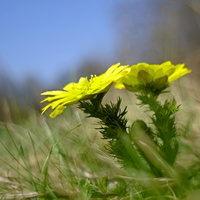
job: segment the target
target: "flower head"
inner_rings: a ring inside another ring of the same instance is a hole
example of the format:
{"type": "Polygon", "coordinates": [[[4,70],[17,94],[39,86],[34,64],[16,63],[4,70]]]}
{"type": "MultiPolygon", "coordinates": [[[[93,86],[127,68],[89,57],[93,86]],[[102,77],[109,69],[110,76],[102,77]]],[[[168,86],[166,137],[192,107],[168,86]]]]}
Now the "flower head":
{"type": "Polygon", "coordinates": [[[74,82],[67,84],[63,89],[63,91],[48,91],[41,94],[42,95],[49,95],[51,96],[46,98],[41,102],[49,101],[47,102],[51,102],[42,109],[42,113],[43,113],[48,109],[50,108],[54,111],[49,116],[53,118],[62,113],[66,107],[77,103],[81,100],[86,100],[90,99],[97,94],[107,92],[111,86],[113,82],[117,81],[120,78],[124,76],[128,73],[128,66],[120,66],[120,63],[116,63],[118,64],[113,65],[103,74],[99,76],[93,75],[88,81],[88,77],[82,77],[80,78],[78,83],[74,83],[74,82]]]}
{"type": "Polygon", "coordinates": [[[115,87],[120,89],[125,88],[128,90],[135,92],[139,92],[144,93],[148,92],[159,93],[169,86],[167,85],[171,82],[191,72],[191,70],[184,68],[184,64],[173,65],[170,61],[168,61],[159,65],[143,63],[140,63],[136,65],[131,66],[130,69],[129,73],[125,76],[117,80],[116,83],[115,87]]]}

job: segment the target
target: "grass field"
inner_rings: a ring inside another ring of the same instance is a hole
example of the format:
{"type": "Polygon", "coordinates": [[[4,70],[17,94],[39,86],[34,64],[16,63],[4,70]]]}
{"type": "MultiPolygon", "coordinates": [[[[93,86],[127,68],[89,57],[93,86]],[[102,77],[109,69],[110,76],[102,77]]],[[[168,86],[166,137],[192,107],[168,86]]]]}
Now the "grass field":
{"type": "MultiPolygon", "coordinates": [[[[167,199],[180,200],[198,200],[200,195],[200,153],[199,146],[200,138],[199,133],[200,127],[199,120],[200,102],[198,98],[199,90],[191,87],[186,87],[187,83],[179,81],[171,86],[171,93],[163,94],[164,98],[172,98],[174,95],[177,101],[181,106],[176,119],[179,136],[178,135],[180,148],[177,159],[171,170],[176,174],[169,177],[154,177],[144,172],[131,169],[126,171],[117,160],[111,156],[105,148],[107,141],[102,139],[102,137],[96,129],[99,125],[97,120],[86,118],[84,114],[74,106],[70,107],[61,115],[54,119],[49,118],[47,114],[41,115],[32,110],[24,121],[18,124],[5,122],[0,122],[0,199],[75,199],[79,200],[94,199],[110,199],[163,200],[167,199]]],[[[144,109],[135,104],[136,100],[134,93],[119,91],[111,91],[106,95],[105,102],[116,101],[118,96],[122,96],[122,107],[128,106],[127,118],[130,124],[137,119],[143,119],[147,117],[144,109]]]]}

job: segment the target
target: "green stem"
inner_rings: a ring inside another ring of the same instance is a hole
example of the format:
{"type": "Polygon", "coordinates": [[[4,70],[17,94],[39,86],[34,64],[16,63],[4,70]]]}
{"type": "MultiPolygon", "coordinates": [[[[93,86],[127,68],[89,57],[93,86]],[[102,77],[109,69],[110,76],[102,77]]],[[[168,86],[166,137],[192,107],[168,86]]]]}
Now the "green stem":
{"type": "Polygon", "coordinates": [[[147,163],[148,161],[149,166],[151,166],[153,171],[154,171],[155,175],[160,175],[160,173],[164,174],[166,176],[174,179],[177,175],[175,171],[162,157],[158,151],[156,144],[155,144],[145,130],[146,128],[144,129],[143,121],[140,120],[136,120],[132,125],[130,129],[129,137],[134,143],[137,147],[142,153],[146,159],[147,163]]]}
{"type": "Polygon", "coordinates": [[[94,117],[100,119],[101,128],[99,128],[100,132],[103,136],[104,139],[108,139],[108,143],[107,148],[112,155],[118,159],[122,163],[124,167],[132,168],[152,173],[151,169],[148,164],[144,158],[140,153],[129,137],[127,131],[127,120],[125,116],[127,112],[126,108],[123,110],[120,109],[121,103],[121,99],[119,98],[116,104],[111,103],[103,105],[101,104],[102,100],[102,96],[97,95],[97,97],[92,99],[90,102],[80,102],[79,108],[86,113],[88,117],[94,117]]]}
{"type": "Polygon", "coordinates": [[[118,138],[119,140],[125,148],[125,149],[128,153],[130,157],[129,159],[131,159],[133,164],[135,165],[135,168],[140,170],[143,171],[147,172],[152,173],[151,169],[148,165],[148,164],[144,159],[139,153],[135,146],[133,144],[130,138],[127,133],[121,130],[120,132],[119,130],[118,138]]]}
{"type": "Polygon", "coordinates": [[[163,105],[158,101],[156,96],[145,94],[141,94],[137,96],[139,100],[140,100],[142,105],[146,105],[148,106],[150,111],[153,111],[153,114],[151,118],[152,122],[153,123],[155,127],[156,133],[155,137],[156,143],[164,156],[164,158],[168,163],[172,165],[175,161],[177,155],[178,149],[178,144],[176,140],[177,135],[176,132],[176,127],[175,118],[174,114],[178,111],[179,106],[176,105],[176,101],[174,100],[170,101],[166,100],[163,105]]]}

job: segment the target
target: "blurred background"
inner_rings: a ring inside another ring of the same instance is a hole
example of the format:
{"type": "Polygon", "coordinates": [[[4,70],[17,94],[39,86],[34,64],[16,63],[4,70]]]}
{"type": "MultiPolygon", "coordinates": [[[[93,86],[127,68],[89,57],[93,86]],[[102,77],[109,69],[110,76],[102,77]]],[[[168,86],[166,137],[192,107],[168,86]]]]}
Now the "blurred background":
{"type": "Polygon", "coordinates": [[[32,1],[20,0],[0,0],[0,116],[0,120],[7,121],[17,121],[18,117],[13,116],[25,117],[27,113],[31,109],[39,111],[41,106],[38,102],[41,100],[40,93],[47,90],[60,89],[70,81],[77,81],[80,76],[88,76],[91,74],[99,74],[105,71],[109,66],[118,62],[122,64],[135,64],[139,62],[145,62],[156,64],[169,60],[176,64],[185,62],[187,67],[193,70],[193,73],[189,75],[191,80],[188,88],[191,89],[197,88],[195,95],[196,99],[200,99],[198,89],[200,72],[199,68],[200,62],[200,0],[101,0],[97,1],[91,0],[87,0],[83,1],[79,0],[60,0],[56,1],[52,0],[36,0],[32,1]]]}

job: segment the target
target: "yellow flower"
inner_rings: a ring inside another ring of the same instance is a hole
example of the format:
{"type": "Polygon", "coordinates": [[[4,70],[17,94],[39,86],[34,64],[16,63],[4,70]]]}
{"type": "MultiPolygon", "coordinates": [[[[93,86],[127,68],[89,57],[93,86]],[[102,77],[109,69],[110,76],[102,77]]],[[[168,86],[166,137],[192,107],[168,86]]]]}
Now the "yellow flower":
{"type": "Polygon", "coordinates": [[[191,72],[191,70],[184,68],[184,64],[173,65],[170,61],[168,61],[159,65],[143,63],[140,63],[136,65],[131,66],[130,69],[129,73],[125,76],[116,81],[116,83],[115,87],[120,89],[125,88],[128,90],[135,92],[142,92],[140,93],[147,92],[153,92],[153,93],[157,92],[159,93],[168,86],[169,83],[191,72]]]}
{"type": "Polygon", "coordinates": [[[78,83],[74,83],[74,82],[68,84],[62,89],[65,91],[48,91],[41,94],[42,95],[49,95],[51,96],[46,98],[41,102],[49,101],[47,102],[51,102],[42,109],[42,113],[43,113],[49,108],[50,108],[54,111],[49,116],[53,118],[62,113],[66,107],[77,103],[81,100],[86,100],[90,99],[97,94],[107,92],[111,86],[113,82],[117,81],[120,78],[124,76],[128,73],[128,66],[120,66],[120,63],[116,63],[118,64],[113,65],[103,74],[99,76],[93,75],[88,81],[88,77],[82,77],[80,78],[78,83]]]}

